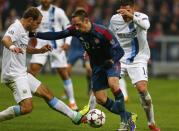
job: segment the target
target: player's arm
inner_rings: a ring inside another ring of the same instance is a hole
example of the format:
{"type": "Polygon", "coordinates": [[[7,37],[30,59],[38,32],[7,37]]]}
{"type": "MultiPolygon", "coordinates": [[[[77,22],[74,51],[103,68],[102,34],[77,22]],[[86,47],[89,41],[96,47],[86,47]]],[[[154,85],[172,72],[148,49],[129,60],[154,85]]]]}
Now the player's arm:
{"type": "Polygon", "coordinates": [[[132,20],[133,20],[133,22],[143,29],[146,30],[148,30],[150,26],[150,24],[148,16],[144,14],[135,14],[137,13],[132,14],[132,13],[125,9],[120,9],[116,11],[123,16],[126,16],[132,20]]]}
{"type": "Polygon", "coordinates": [[[46,45],[45,45],[39,49],[35,48],[32,46],[28,45],[27,49],[26,50],[27,53],[32,54],[38,54],[47,52],[52,50],[52,47],[48,44],[46,45]]]}
{"type": "Polygon", "coordinates": [[[22,53],[23,55],[23,50],[15,45],[14,45],[12,40],[10,36],[4,36],[2,40],[2,44],[8,49],[13,52],[19,54],[17,53],[22,53]]]}
{"type": "Polygon", "coordinates": [[[148,16],[143,14],[143,15],[134,14],[133,17],[133,19],[134,23],[135,23],[140,27],[145,30],[148,30],[150,26],[150,24],[148,16]]]}
{"type": "Polygon", "coordinates": [[[65,38],[69,36],[72,36],[74,34],[72,33],[73,31],[72,27],[69,27],[68,29],[58,32],[31,32],[29,33],[29,37],[35,37],[40,39],[49,40],[55,40],[65,38]]]}
{"type": "Polygon", "coordinates": [[[114,62],[118,62],[123,56],[124,55],[124,51],[120,45],[120,44],[115,36],[113,36],[113,38],[110,43],[111,43],[112,46],[111,51],[112,59],[114,62]]]}

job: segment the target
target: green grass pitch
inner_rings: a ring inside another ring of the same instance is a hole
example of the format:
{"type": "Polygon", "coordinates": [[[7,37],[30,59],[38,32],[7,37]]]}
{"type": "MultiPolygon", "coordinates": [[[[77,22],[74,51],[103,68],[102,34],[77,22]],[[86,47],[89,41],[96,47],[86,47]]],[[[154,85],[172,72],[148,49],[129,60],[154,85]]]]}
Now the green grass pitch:
{"type": "MultiPolygon", "coordinates": [[[[105,112],[106,116],[106,122],[104,126],[100,128],[93,128],[88,125],[83,125],[85,124],[79,126],[73,125],[69,118],[66,117],[55,111],[51,110],[43,100],[34,96],[33,100],[34,104],[34,109],[32,113],[25,116],[16,118],[12,120],[7,121],[0,123],[0,131],[115,131],[119,126],[119,117],[109,112],[105,109],[98,105],[97,108],[101,109],[105,112]]],[[[149,90],[153,99],[153,101],[155,112],[156,121],[158,125],[161,129],[161,131],[179,131],[179,79],[170,80],[164,79],[155,78],[149,80],[149,90]]],[[[140,104],[139,103],[139,99],[136,90],[133,88],[128,79],[127,80],[128,84],[128,88],[130,99],[126,106],[129,111],[136,112],[138,115],[137,127],[136,131],[149,131],[148,129],[146,120],[144,112],[140,104]]],[[[79,107],[82,108],[88,101],[88,99],[85,76],[81,75],[74,75],[72,78],[73,80],[76,100],[79,107]]],[[[62,82],[57,75],[42,75],[38,78],[52,90],[56,97],[60,97],[63,91],[63,87],[62,82]]],[[[0,86],[4,88],[0,88],[0,111],[10,106],[15,104],[13,97],[10,90],[2,85],[0,86]]],[[[111,97],[113,96],[108,92],[111,97]]],[[[66,104],[68,102],[65,100],[66,104]]]]}

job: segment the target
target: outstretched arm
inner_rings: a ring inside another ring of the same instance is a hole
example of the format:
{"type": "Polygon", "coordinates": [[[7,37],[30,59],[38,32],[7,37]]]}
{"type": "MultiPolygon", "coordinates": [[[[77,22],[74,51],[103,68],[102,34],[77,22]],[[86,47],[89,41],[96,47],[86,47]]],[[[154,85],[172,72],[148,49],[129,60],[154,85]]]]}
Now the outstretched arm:
{"type": "Polygon", "coordinates": [[[34,37],[46,40],[55,40],[65,38],[69,36],[72,36],[73,34],[73,29],[69,28],[68,29],[58,32],[38,32],[34,33],[36,32],[31,32],[29,33],[29,37],[34,37]]]}

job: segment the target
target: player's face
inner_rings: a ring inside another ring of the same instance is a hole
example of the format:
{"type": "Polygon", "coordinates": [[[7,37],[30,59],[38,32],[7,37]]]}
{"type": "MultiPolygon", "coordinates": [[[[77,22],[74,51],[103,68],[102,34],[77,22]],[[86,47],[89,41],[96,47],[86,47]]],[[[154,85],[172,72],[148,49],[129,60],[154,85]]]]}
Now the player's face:
{"type": "Polygon", "coordinates": [[[82,32],[88,32],[89,30],[89,22],[88,18],[86,18],[83,20],[79,17],[76,17],[72,18],[72,25],[75,26],[76,30],[78,30],[82,32]]]}
{"type": "Polygon", "coordinates": [[[41,0],[42,7],[46,8],[50,8],[49,7],[51,3],[51,0],[41,0]]]}
{"type": "MultiPolygon", "coordinates": [[[[120,9],[124,9],[128,11],[129,13],[133,14],[134,12],[134,7],[129,5],[125,5],[127,6],[120,6],[120,9]]],[[[128,15],[123,15],[124,20],[126,21],[130,21],[132,19],[127,16],[128,15]]]]}
{"type": "Polygon", "coordinates": [[[28,31],[32,31],[36,30],[39,26],[41,22],[42,18],[42,16],[38,16],[40,17],[36,20],[31,19],[33,20],[29,20],[29,25],[27,29],[28,31]]]}

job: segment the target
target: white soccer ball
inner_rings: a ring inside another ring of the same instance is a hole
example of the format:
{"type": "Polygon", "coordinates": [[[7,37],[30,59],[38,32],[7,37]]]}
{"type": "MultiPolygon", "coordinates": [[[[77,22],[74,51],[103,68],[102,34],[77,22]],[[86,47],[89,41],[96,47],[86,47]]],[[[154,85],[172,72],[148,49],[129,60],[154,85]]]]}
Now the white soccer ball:
{"type": "Polygon", "coordinates": [[[98,109],[92,109],[92,111],[91,109],[87,115],[87,123],[92,127],[98,128],[105,124],[105,113],[98,109]]]}

